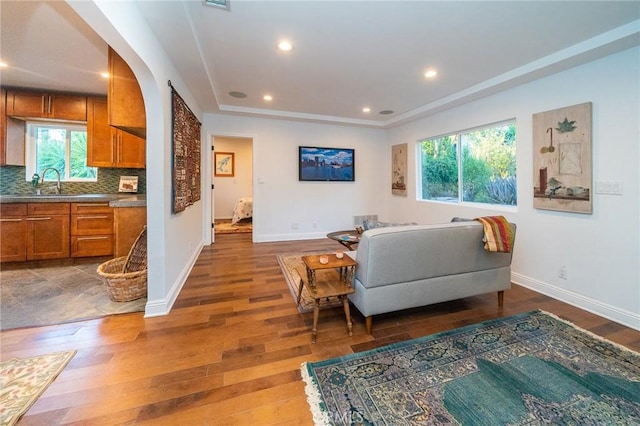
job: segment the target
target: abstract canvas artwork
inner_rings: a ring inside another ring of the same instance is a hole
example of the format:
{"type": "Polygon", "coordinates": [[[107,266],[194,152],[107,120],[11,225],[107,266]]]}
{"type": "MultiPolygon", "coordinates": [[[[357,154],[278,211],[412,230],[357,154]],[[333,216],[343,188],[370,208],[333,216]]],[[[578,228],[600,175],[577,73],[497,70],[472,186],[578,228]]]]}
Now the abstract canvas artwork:
{"type": "Polygon", "coordinates": [[[201,141],[201,124],[182,98],[169,83],[172,93],[172,123],[173,145],[173,213],[181,212],[201,198],[201,178],[200,165],[201,151],[200,147],[201,141]]]}

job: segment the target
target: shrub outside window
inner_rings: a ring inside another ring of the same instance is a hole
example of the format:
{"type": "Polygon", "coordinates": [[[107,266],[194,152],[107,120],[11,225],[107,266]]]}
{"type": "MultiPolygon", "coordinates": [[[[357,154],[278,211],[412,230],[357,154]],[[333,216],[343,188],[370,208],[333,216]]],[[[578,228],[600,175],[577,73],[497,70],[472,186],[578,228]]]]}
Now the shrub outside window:
{"type": "Polygon", "coordinates": [[[511,206],[517,206],[516,167],[516,152],[515,121],[510,121],[443,136],[418,141],[420,164],[421,188],[420,198],[424,200],[458,203],[464,202],[511,206]]]}
{"type": "MultiPolygon", "coordinates": [[[[97,168],[87,166],[87,135],[86,126],[62,123],[47,123],[29,122],[27,126],[28,142],[28,164],[26,178],[29,182],[34,173],[40,174],[47,168],[54,168],[60,172],[62,181],[97,181],[97,168]]],[[[52,180],[56,178],[54,173],[47,173],[46,180],[52,180]]]]}

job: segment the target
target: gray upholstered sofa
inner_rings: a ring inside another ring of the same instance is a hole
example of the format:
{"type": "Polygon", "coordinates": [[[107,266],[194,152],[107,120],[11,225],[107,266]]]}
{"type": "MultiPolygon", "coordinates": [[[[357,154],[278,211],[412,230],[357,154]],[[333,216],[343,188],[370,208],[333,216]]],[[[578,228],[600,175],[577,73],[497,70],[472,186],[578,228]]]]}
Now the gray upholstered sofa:
{"type": "MultiPolygon", "coordinates": [[[[355,255],[358,263],[354,280],[355,293],[348,296],[350,300],[366,318],[367,333],[371,333],[373,315],[422,306],[497,291],[499,307],[503,304],[503,291],[510,288],[512,253],[489,252],[484,249],[482,240],[484,235],[483,226],[477,220],[433,225],[415,225],[370,229],[363,233],[355,255]]],[[[515,236],[515,224],[511,225],[515,236]]]]}

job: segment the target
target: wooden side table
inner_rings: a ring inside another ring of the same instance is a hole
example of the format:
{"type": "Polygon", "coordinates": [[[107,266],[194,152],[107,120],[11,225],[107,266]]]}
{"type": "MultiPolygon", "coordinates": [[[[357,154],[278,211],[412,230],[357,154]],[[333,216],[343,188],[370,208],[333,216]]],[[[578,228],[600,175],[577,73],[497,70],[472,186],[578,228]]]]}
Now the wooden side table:
{"type": "Polygon", "coordinates": [[[351,282],[355,268],[357,264],[355,260],[345,254],[342,259],[338,259],[334,254],[327,254],[325,255],[317,255],[303,256],[302,259],[306,269],[306,274],[302,271],[298,271],[301,279],[298,296],[298,304],[300,303],[300,299],[303,287],[305,284],[305,274],[307,283],[314,301],[314,316],[312,332],[312,343],[316,343],[320,301],[325,298],[336,297],[342,301],[346,318],[348,332],[351,337],[352,333],[352,323],[350,315],[349,303],[347,295],[355,292],[355,289],[351,286],[351,282]],[[328,256],[328,262],[324,264],[320,262],[320,256],[328,256]]]}

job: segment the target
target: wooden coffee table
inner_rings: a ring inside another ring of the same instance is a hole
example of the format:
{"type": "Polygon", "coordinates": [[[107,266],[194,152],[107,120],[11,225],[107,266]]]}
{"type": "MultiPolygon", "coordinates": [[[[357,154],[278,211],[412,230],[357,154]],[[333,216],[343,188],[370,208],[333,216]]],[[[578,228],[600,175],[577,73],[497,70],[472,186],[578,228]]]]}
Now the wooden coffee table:
{"type": "Polygon", "coordinates": [[[327,234],[327,238],[334,240],[338,242],[349,250],[354,250],[353,246],[358,244],[362,233],[355,230],[345,230],[343,231],[338,231],[327,234]]]}
{"type": "Polygon", "coordinates": [[[325,255],[315,255],[303,256],[302,260],[306,267],[306,271],[298,271],[301,278],[298,295],[298,304],[299,304],[303,287],[306,282],[314,300],[314,315],[312,333],[312,343],[316,343],[320,301],[327,298],[336,297],[342,301],[346,319],[349,337],[352,335],[352,323],[350,315],[349,301],[347,295],[355,292],[355,289],[350,285],[357,262],[345,254],[342,259],[337,258],[335,254],[327,254],[325,255]],[[328,256],[328,261],[326,264],[320,263],[320,256],[328,256]]]}

